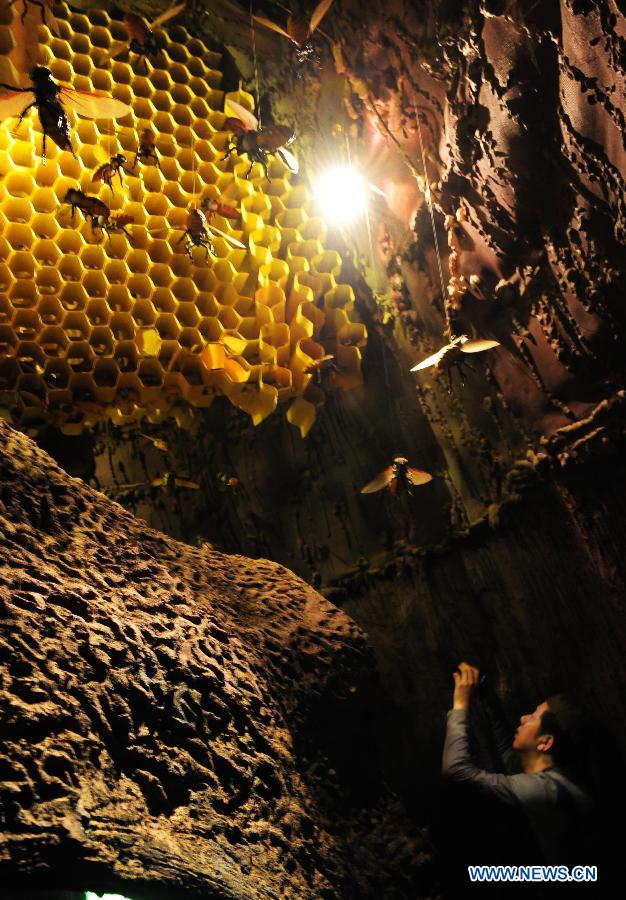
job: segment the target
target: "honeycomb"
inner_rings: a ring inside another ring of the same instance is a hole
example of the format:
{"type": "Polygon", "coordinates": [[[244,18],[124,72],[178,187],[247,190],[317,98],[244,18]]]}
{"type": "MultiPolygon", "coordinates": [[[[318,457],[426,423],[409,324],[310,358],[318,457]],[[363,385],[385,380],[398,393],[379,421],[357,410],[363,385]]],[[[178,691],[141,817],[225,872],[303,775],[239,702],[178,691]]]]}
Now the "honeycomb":
{"type": "MultiPolygon", "coordinates": [[[[305,437],[328,390],[346,389],[361,383],[361,351],[367,339],[366,327],[356,320],[352,287],[339,282],[341,256],[325,246],[326,223],[313,212],[310,194],[277,157],[271,157],[269,183],[257,163],[246,180],[249,161],[234,154],[223,160],[230,139],[223,107],[229,98],[253,110],[253,97],[242,90],[228,95],[221,90],[220,56],[177,24],[163,32],[164,49],[152,64],[138,66],[134,58],[102,64],[108,47],[127,36],[123,25],[101,10],[78,14],[61,3],[55,6],[62,36],[56,38],[41,24],[38,64],[47,66],[57,80],[85,90],[104,90],[132,106],[132,114],[118,121],[71,118],[76,159],[50,142],[46,164],[41,161],[41,132],[36,114],[24,119],[15,137],[16,119],[0,122],[0,414],[29,431],[51,422],[70,433],[107,416],[119,425],[146,417],[156,422],[172,416],[183,426],[196,408],[209,406],[216,396],[225,396],[258,424],[287,401],[287,418],[305,437]],[[212,223],[247,246],[240,250],[216,236],[214,258],[206,262],[203,247],[193,248],[191,260],[181,244],[189,209],[207,194],[241,210],[239,221],[216,216],[212,223]],[[71,187],[103,199],[113,214],[132,215],[132,239],[120,232],[100,236],[78,211],[73,224],[64,197],[71,187]],[[155,136],[160,166],[141,162],[120,186],[116,176],[112,188],[92,181],[93,170],[120,151],[132,164],[141,134],[148,127],[155,136]],[[334,354],[334,368],[322,379],[305,370],[326,354],[334,354]]],[[[10,26],[0,24],[0,45],[9,50],[15,44],[10,26]]]]}

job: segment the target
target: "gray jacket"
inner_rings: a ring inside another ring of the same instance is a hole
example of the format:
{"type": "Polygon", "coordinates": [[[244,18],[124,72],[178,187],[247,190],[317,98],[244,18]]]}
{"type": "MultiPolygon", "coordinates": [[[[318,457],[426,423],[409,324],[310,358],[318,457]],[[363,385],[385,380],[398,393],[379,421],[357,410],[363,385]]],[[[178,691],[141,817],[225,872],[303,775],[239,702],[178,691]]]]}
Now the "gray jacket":
{"type": "Polygon", "coordinates": [[[525,814],[546,861],[557,864],[565,864],[569,862],[563,855],[586,827],[591,801],[585,792],[571,780],[563,769],[553,767],[540,772],[508,775],[488,772],[476,767],[470,759],[467,732],[467,710],[452,710],[448,713],[447,730],[443,754],[442,771],[444,776],[456,781],[469,783],[507,805],[520,807],[525,814]]]}

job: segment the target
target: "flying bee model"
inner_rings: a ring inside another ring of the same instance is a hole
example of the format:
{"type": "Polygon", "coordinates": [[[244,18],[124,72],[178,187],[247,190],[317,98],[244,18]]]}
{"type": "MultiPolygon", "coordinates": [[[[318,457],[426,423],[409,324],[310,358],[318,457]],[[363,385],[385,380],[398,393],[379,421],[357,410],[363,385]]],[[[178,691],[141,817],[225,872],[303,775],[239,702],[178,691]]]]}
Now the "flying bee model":
{"type": "Polygon", "coordinates": [[[212,237],[216,235],[222,238],[233,247],[245,249],[244,244],[209,223],[205,214],[201,209],[195,207],[190,210],[186,229],[177,244],[186,239],[184,250],[193,261],[192,251],[194,247],[202,246],[205,250],[205,258],[208,262],[210,256],[216,256],[212,237]]]}
{"type": "Polygon", "coordinates": [[[139,146],[135,154],[135,156],[131,169],[135,169],[139,161],[144,162],[152,160],[159,170],[161,169],[156,146],[156,138],[153,132],[148,128],[143,131],[139,140],[139,146]]]}
{"type": "MultiPolygon", "coordinates": [[[[23,4],[22,13],[20,17],[22,23],[24,23],[29,11],[31,7],[37,7],[40,11],[41,22],[49,28],[52,34],[56,37],[60,36],[59,26],[53,12],[54,0],[26,0],[22,0],[23,4]]],[[[19,1],[19,0],[11,0],[4,9],[8,9],[19,1]]]]}
{"type": "Polygon", "coordinates": [[[154,29],[158,28],[179,14],[185,8],[185,2],[175,5],[156,18],[150,26],[143,17],[133,13],[127,13],[124,17],[124,25],[128,33],[128,40],[114,43],[107,54],[100,59],[103,66],[109,62],[118,58],[128,51],[138,54],[138,67],[143,59],[147,70],[147,58],[157,56],[164,47],[164,42],[155,34],[154,29]]]}
{"type": "Polygon", "coordinates": [[[92,182],[97,182],[101,181],[108,186],[113,194],[112,182],[115,175],[118,175],[121,187],[123,184],[122,172],[124,169],[124,165],[127,161],[125,155],[118,153],[111,157],[109,161],[99,166],[94,172],[92,178],[92,182]]]}
{"type": "Polygon", "coordinates": [[[36,66],[30,69],[31,88],[22,88],[0,83],[0,87],[8,89],[8,93],[0,94],[0,118],[19,116],[17,130],[27,112],[33,107],[37,109],[43,134],[42,158],[45,164],[47,139],[51,139],[61,150],[68,150],[76,157],[71,143],[69,122],[65,109],[70,109],[79,115],[88,118],[119,118],[131,113],[131,107],[107,94],[100,92],[78,90],[56,82],[48,68],[40,66],[36,66]]]}
{"type": "Polygon", "coordinates": [[[402,493],[412,493],[412,487],[427,484],[433,479],[431,473],[409,466],[407,458],[398,456],[393,459],[392,464],[383,471],[361,489],[362,494],[374,493],[388,487],[391,493],[395,495],[402,493]]]}
{"type": "Polygon", "coordinates": [[[303,14],[295,14],[288,10],[289,13],[285,28],[265,17],[253,15],[253,20],[289,40],[297,49],[297,56],[299,61],[303,61],[313,54],[311,38],[335,0],[321,0],[314,10],[309,21],[303,14]]]}
{"type": "Polygon", "coordinates": [[[101,232],[105,232],[110,240],[110,231],[122,230],[128,237],[132,237],[125,227],[134,221],[132,216],[125,214],[119,214],[115,216],[111,216],[110,210],[104,202],[98,198],[87,194],[77,189],[69,188],[63,201],[71,206],[71,214],[73,223],[76,209],[79,209],[90,222],[93,231],[99,228],[101,232]]]}
{"type": "Polygon", "coordinates": [[[240,155],[246,154],[250,160],[250,165],[245,177],[248,178],[255,162],[262,164],[266,179],[270,182],[268,170],[268,154],[277,155],[293,173],[298,173],[298,164],[296,159],[286,147],[294,141],[295,135],[293,131],[285,126],[272,125],[260,129],[258,119],[250,112],[238,103],[229,100],[228,104],[238,117],[228,117],[225,124],[237,137],[231,140],[229,148],[223,159],[227,159],[235,151],[240,155]]]}
{"type": "Polygon", "coordinates": [[[464,365],[469,365],[465,355],[484,352],[500,345],[498,341],[481,339],[471,339],[464,335],[454,339],[436,353],[414,366],[410,371],[418,371],[434,366],[437,374],[444,372],[447,374],[449,387],[451,388],[453,368],[458,368],[461,372],[464,365]]]}

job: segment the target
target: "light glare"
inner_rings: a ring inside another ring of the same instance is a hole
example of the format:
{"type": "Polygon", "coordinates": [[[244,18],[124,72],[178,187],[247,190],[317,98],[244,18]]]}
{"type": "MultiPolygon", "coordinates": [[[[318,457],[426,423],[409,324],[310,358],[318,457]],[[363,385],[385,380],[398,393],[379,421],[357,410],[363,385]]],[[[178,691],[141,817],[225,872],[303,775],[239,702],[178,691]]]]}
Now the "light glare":
{"type": "Polygon", "coordinates": [[[330,223],[341,224],[346,224],[353,221],[365,212],[367,201],[367,184],[360,174],[351,167],[345,166],[331,169],[321,174],[317,180],[315,192],[316,201],[320,211],[330,223]]]}

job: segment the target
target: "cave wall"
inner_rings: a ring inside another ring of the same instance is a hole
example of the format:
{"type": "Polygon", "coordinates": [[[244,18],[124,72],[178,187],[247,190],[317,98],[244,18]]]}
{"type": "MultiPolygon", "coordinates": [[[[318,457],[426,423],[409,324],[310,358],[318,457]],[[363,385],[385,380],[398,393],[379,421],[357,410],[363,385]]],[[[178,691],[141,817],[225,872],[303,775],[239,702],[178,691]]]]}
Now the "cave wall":
{"type": "MultiPolygon", "coordinates": [[[[478,3],[389,3],[363,8],[344,2],[330,13],[317,46],[319,59],[306,68],[279,37],[257,27],[258,86],[250,57],[250,41],[233,6],[218,2],[211,17],[212,31],[279,119],[296,122],[300,155],[309,167],[333,148],[330,130],[339,131],[391,198],[386,208],[371,207],[378,270],[387,274],[386,294],[371,291],[378,274],[351,253],[341,275],[352,282],[369,338],[363,364],[364,388],[331,396],[306,442],[276,418],[254,429],[238,415],[216,406],[193,424],[189,437],[168,433],[168,458],[130,431],[98,433],[95,472],[100,483],[152,523],[188,540],[280,560],[346,607],[371,636],[385,680],[397,702],[386,740],[391,766],[415,795],[420,790],[411,759],[425,745],[435,765],[452,665],[470,654],[501,684],[512,715],[559,682],[584,691],[625,741],[620,705],[623,580],[623,421],[624,159],[623,12],[616,2],[486,2],[478,3]],[[476,369],[453,379],[452,389],[431,371],[409,376],[409,366],[461,332],[499,339],[503,347],[476,359],[476,369]],[[434,481],[409,497],[361,496],[358,490],[398,452],[434,474],[434,481]],[[119,495],[125,482],[147,482],[167,465],[200,481],[201,489],[169,498],[151,488],[119,495]],[[425,185],[429,184],[443,277],[442,285],[425,185]],[[225,489],[220,473],[237,480],[225,489]]],[[[254,8],[278,20],[281,11],[269,2],[254,8]]]]}

